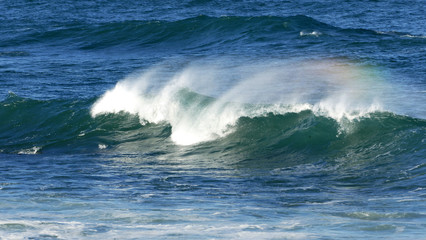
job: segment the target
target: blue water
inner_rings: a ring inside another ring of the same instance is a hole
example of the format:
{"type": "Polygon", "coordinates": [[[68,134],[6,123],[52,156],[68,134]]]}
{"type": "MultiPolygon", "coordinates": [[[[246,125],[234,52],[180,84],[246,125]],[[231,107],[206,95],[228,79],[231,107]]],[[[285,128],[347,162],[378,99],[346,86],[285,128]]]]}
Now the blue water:
{"type": "Polygon", "coordinates": [[[241,1],[75,1],[5,1],[0,2],[0,155],[0,239],[344,239],[424,239],[426,224],[425,188],[426,154],[426,4],[422,1],[241,1]]]}

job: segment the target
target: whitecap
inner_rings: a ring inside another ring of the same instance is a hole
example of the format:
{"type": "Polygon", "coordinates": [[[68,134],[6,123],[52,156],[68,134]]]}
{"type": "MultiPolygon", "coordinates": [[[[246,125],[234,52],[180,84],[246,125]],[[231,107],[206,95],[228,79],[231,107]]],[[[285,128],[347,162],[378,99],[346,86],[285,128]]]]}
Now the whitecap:
{"type": "Polygon", "coordinates": [[[298,34],[301,36],[309,36],[320,37],[318,36],[322,35],[322,33],[318,31],[302,31],[298,34]]]}
{"type": "Polygon", "coordinates": [[[40,147],[34,146],[34,147],[27,149],[23,149],[18,152],[18,154],[27,155],[38,154],[40,153],[42,148],[40,147]]]}

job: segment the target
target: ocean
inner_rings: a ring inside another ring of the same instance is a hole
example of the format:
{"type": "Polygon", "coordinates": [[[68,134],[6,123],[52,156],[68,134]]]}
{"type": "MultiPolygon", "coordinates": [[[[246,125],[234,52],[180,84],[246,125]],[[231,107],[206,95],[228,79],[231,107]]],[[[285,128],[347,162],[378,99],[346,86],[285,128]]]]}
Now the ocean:
{"type": "Polygon", "coordinates": [[[253,0],[241,1],[188,0],[180,1],[100,1],[2,0],[0,8],[0,239],[426,239],[426,5],[424,0],[300,1],[253,0]]]}

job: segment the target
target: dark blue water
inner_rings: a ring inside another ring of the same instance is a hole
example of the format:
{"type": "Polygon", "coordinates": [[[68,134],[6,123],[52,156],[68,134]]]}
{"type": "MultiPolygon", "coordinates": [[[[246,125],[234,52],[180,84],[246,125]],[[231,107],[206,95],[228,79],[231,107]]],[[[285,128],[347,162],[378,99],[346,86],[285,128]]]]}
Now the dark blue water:
{"type": "Polygon", "coordinates": [[[424,239],[426,224],[425,188],[426,154],[426,4],[422,1],[240,1],[107,1],[7,1],[0,2],[0,239],[369,239],[424,239]]]}

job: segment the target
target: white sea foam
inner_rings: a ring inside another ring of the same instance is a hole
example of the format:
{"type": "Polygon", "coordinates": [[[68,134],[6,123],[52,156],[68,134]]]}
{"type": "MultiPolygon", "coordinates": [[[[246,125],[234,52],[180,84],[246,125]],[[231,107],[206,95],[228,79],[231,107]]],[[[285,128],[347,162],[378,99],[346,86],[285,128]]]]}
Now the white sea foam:
{"type": "Polygon", "coordinates": [[[313,36],[317,37],[321,35],[322,35],[322,33],[318,31],[302,31],[298,34],[301,36],[313,36]]]}
{"type": "Polygon", "coordinates": [[[394,31],[376,31],[376,33],[384,35],[391,35],[403,37],[408,38],[415,38],[422,39],[426,38],[426,36],[424,35],[420,35],[406,34],[394,31]]]}
{"type": "Polygon", "coordinates": [[[34,146],[34,147],[27,149],[23,149],[18,152],[18,154],[27,155],[36,154],[40,153],[41,147],[34,146]]]}
{"type": "Polygon", "coordinates": [[[81,234],[86,226],[82,223],[78,222],[52,222],[24,220],[0,220],[0,234],[2,238],[11,240],[18,239],[37,239],[41,238],[46,239],[68,239],[81,238],[81,234]]]}
{"type": "Polygon", "coordinates": [[[416,35],[407,34],[403,35],[403,37],[412,38],[416,38],[425,39],[426,37],[426,36],[422,35],[416,35]]]}
{"type": "Polygon", "coordinates": [[[171,138],[177,145],[189,145],[212,140],[226,135],[233,131],[233,127],[241,116],[251,117],[260,116],[270,113],[281,114],[311,110],[316,114],[332,118],[339,122],[343,120],[351,120],[382,109],[380,102],[380,93],[383,89],[380,79],[370,71],[354,66],[349,63],[334,61],[312,61],[308,62],[288,61],[269,62],[229,67],[224,63],[212,65],[206,64],[193,64],[164,79],[161,73],[168,70],[160,67],[153,68],[139,76],[132,76],[121,81],[112,89],[108,91],[92,106],[91,113],[93,117],[100,114],[126,112],[139,115],[142,124],[147,122],[156,123],[166,122],[172,126],[171,138]]]}
{"type": "Polygon", "coordinates": [[[106,149],[108,146],[104,144],[98,144],[98,148],[102,150],[102,149],[106,149]]]}
{"type": "Polygon", "coordinates": [[[276,225],[272,228],[266,224],[239,224],[237,223],[215,224],[135,224],[130,225],[118,224],[111,226],[72,221],[66,222],[30,221],[32,220],[0,220],[0,233],[2,238],[7,239],[102,239],[138,239],[142,237],[149,239],[161,239],[179,236],[182,238],[188,237],[193,238],[197,236],[205,238],[246,239],[263,239],[282,238],[284,235],[286,239],[305,239],[309,237],[310,233],[293,231],[300,224],[291,222],[288,223],[284,222],[276,225]]]}

